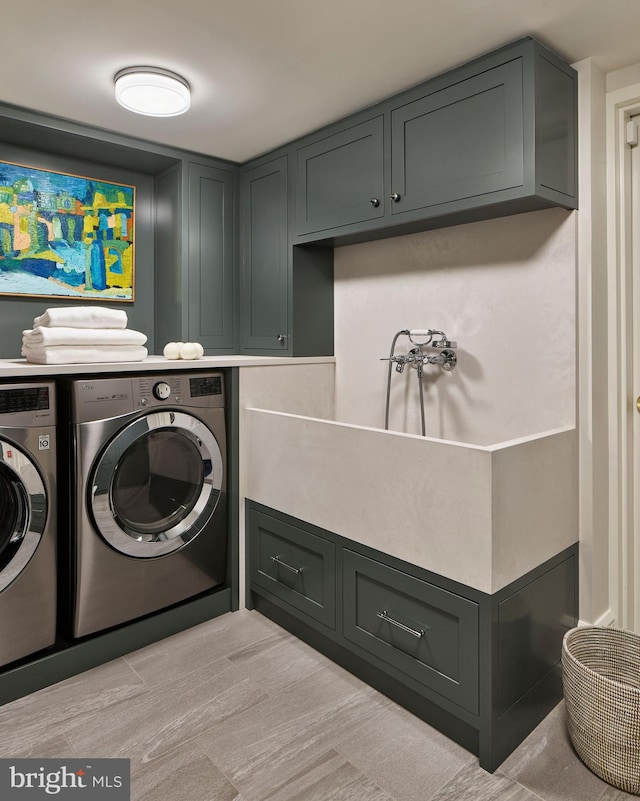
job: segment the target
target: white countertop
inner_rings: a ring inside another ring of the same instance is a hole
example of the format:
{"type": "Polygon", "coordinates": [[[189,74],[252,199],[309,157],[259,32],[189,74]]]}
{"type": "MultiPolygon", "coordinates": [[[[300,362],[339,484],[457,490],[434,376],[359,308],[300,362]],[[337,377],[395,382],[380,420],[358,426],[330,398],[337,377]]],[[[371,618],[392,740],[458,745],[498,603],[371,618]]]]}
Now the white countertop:
{"type": "Polygon", "coordinates": [[[205,356],[196,360],[169,360],[161,356],[150,356],[142,362],[52,365],[35,364],[28,362],[24,359],[0,359],[0,378],[53,377],[62,375],[158,371],[211,369],[227,367],[251,367],[260,366],[335,363],[335,357],[272,357],[229,355],[227,356],[205,356]]]}

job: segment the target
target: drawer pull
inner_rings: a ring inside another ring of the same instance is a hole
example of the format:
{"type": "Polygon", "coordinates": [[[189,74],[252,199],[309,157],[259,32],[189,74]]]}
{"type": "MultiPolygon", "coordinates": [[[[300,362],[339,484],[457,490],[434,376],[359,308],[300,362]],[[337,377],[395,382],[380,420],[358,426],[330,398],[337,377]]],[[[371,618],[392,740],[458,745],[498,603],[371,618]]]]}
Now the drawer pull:
{"type": "Polygon", "coordinates": [[[417,638],[422,638],[425,633],[423,629],[417,630],[405,625],[389,616],[387,610],[377,611],[377,617],[399,628],[405,632],[417,638]]]}
{"type": "Polygon", "coordinates": [[[272,556],[271,559],[276,565],[280,566],[293,573],[297,575],[301,574],[303,571],[303,567],[297,568],[293,567],[287,564],[281,560],[279,556],[272,556]]]}

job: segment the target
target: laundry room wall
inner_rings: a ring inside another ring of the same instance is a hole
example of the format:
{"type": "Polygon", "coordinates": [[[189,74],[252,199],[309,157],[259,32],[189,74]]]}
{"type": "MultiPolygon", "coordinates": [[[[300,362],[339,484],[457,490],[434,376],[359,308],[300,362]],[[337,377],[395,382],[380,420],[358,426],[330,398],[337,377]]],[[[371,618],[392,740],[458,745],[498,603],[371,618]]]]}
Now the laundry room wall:
{"type": "MultiPolygon", "coordinates": [[[[576,383],[576,223],[575,214],[557,208],[335,249],[335,287],[336,420],[380,428],[384,425],[385,394],[389,351],[394,334],[404,328],[431,328],[443,330],[457,344],[458,365],[450,374],[435,366],[426,366],[424,380],[427,434],[434,437],[485,445],[575,424],[576,383]]],[[[420,434],[419,398],[416,371],[407,367],[401,376],[393,370],[390,425],[393,430],[420,434]]],[[[400,336],[395,352],[407,352],[409,341],[400,336]]]]}
{"type": "MultiPolygon", "coordinates": [[[[2,144],[0,154],[2,160],[48,170],[63,172],[100,179],[111,182],[128,184],[136,186],[135,235],[135,300],[131,303],[119,303],[111,301],[102,301],[110,308],[122,308],[128,313],[129,328],[141,331],[147,335],[149,352],[153,352],[154,344],[154,262],[153,207],[154,182],[152,177],[124,169],[23,148],[2,144]]],[[[22,330],[31,327],[33,318],[49,307],[82,304],[82,299],[34,297],[20,297],[0,295],[0,358],[15,358],[20,356],[22,330]]],[[[98,304],[98,301],[85,301],[89,304],[98,304]]]]}

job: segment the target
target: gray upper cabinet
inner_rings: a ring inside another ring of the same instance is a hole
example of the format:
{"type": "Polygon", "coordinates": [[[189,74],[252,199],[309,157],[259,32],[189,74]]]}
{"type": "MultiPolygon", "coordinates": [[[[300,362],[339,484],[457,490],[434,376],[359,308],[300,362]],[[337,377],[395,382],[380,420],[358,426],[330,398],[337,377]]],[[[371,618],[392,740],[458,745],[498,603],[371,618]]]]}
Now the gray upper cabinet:
{"type": "Polygon", "coordinates": [[[370,109],[368,121],[360,122],[363,113],[334,125],[330,134],[309,143],[303,139],[297,150],[296,242],[345,244],[556,206],[577,209],[577,72],[532,38],[526,38],[413,88],[370,109]]]}
{"type": "Polygon", "coordinates": [[[240,339],[243,352],[265,355],[317,356],[333,354],[333,250],[328,248],[297,246],[292,248],[288,233],[289,193],[288,176],[289,156],[284,155],[266,162],[261,161],[241,171],[241,269],[240,292],[240,339]]]}
{"type": "Polygon", "coordinates": [[[537,53],[535,68],[536,137],[535,146],[537,172],[536,177],[537,191],[546,193],[549,198],[555,198],[559,204],[571,208],[577,208],[577,124],[576,75],[574,71],[551,57],[540,49],[537,53]]]}
{"type": "Polygon", "coordinates": [[[452,73],[452,82],[445,86],[436,81],[425,86],[434,90],[411,102],[395,104],[391,110],[391,218],[395,221],[440,219],[446,224],[448,215],[457,222],[559,205],[571,209],[577,207],[576,72],[534,40],[530,39],[473,63],[474,75],[468,75],[469,66],[452,73]]]}
{"type": "Polygon", "coordinates": [[[342,226],[382,218],[385,212],[383,165],[383,115],[374,118],[318,140],[297,150],[297,198],[296,209],[298,234],[308,234],[342,226]]]}
{"type": "Polygon", "coordinates": [[[240,309],[241,347],[250,350],[265,350],[286,355],[289,341],[288,282],[289,266],[288,235],[287,155],[241,173],[241,252],[240,309]]]}
{"type": "Polygon", "coordinates": [[[188,335],[189,341],[199,341],[206,350],[234,351],[234,323],[233,318],[234,296],[234,193],[235,173],[198,163],[189,163],[188,168],[188,335]]]}
{"type": "Polygon", "coordinates": [[[474,199],[522,186],[524,165],[522,74],[522,59],[517,59],[391,110],[391,215],[463,202],[470,203],[474,199]]]}
{"type": "MultiPolygon", "coordinates": [[[[242,166],[0,104],[1,140],[5,150],[30,148],[44,155],[92,162],[99,174],[122,181],[122,170],[135,171],[130,182],[138,187],[138,207],[136,271],[139,281],[153,282],[153,291],[138,299],[132,312],[158,352],[168,340],[200,340],[208,353],[254,352],[263,355],[316,356],[333,354],[333,246],[558,206],[577,209],[577,72],[533,38],[526,37],[293,142],[242,166]],[[238,226],[240,206],[243,217],[241,235],[238,226]]],[[[11,318],[24,320],[27,312],[5,301],[11,318]]]]}

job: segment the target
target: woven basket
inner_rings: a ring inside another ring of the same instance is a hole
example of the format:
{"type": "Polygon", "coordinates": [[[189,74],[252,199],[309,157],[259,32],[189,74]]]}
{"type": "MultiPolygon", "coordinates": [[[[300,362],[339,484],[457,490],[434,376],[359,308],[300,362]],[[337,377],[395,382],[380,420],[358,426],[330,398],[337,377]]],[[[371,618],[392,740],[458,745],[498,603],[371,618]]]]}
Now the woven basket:
{"type": "Polygon", "coordinates": [[[564,635],[562,653],[562,669],[569,735],[577,754],[592,771],[608,783],[629,793],[640,794],[640,636],[625,630],[597,627],[573,628],[564,635]]]}

